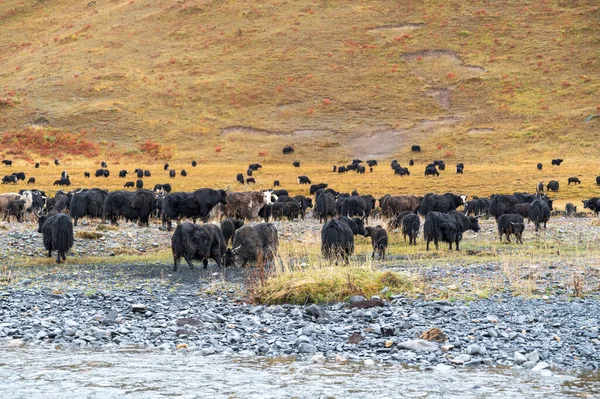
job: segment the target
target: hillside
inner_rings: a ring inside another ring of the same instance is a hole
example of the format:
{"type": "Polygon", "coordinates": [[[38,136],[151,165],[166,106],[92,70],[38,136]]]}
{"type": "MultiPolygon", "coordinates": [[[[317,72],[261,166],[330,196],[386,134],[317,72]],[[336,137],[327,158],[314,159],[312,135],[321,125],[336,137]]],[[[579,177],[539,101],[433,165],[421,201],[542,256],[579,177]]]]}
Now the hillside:
{"type": "Polygon", "coordinates": [[[597,159],[600,119],[584,120],[600,111],[600,6],[596,0],[522,1],[335,1],[185,1],[115,0],[80,1],[0,0],[0,132],[19,132],[30,124],[76,134],[98,143],[100,153],[136,155],[139,144],[148,139],[173,148],[174,159],[196,158],[228,161],[254,159],[260,151],[265,161],[279,161],[281,145],[295,143],[302,160],[342,162],[353,156],[406,159],[411,144],[418,143],[425,149],[423,157],[481,163],[549,162],[549,157],[597,159]]]}

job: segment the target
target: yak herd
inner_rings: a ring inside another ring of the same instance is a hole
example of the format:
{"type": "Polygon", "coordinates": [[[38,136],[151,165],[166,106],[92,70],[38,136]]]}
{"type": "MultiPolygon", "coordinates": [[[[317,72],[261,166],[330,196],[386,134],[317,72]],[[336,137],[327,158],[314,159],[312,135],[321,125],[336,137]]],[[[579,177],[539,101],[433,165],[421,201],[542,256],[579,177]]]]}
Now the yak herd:
{"type": "MultiPolygon", "coordinates": [[[[18,193],[0,194],[0,210],[9,221],[14,218],[20,223],[29,215],[35,215],[48,257],[56,250],[58,263],[65,261],[67,252],[74,244],[73,228],[81,218],[89,218],[116,225],[123,220],[149,226],[151,219],[160,220],[165,228],[171,232],[174,219],[177,223],[171,242],[175,272],[182,257],[192,269],[194,260],[201,261],[205,268],[210,258],[219,266],[271,262],[277,255],[279,243],[278,232],[272,221],[304,219],[311,208],[313,220],[323,223],[321,231],[321,254],[326,259],[347,261],[354,252],[355,245],[354,236],[371,237],[373,258],[385,259],[389,240],[387,230],[379,225],[367,226],[370,217],[379,216],[390,230],[400,230],[408,245],[416,245],[421,226],[427,251],[432,241],[438,250],[440,241],[447,243],[450,250],[460,250],[460,241],[466,231],[478,232],[480,217],[495,217],[500,240],[510,241],[511,235],[521,244],[526,219],[534,224],[536,232],[545,227],[553,209],[553,200],[546,193],[558,190],[558,181],[551,181],[546,187],[541,183],[536,186],[536,193],[493,194],[487,199],[452,193],[416,195],[385,195],[379,198],[366,194],[338,192],[324,183],[313,184],[307,176],[298,176],[298,185],[309,185],[308,195],[290,196],[286,189],[239,192],[221,189],[201,188],[192,192],[172,192],[170,184],[158,184],[150,191],[138,182],[136,191],[119,190],[110,192],[98,188],[58,191],[52,199],[41,190],[22,190],[18,193]],[[245,221],[265,221],[249,225],[245,221]]],[[[333,166],[333,173],[361,172],[377,167],[377,161],[369,160],[364,166],[362,160],[353,160],[350,165],[333,166]]],[[[425,175],[436,176],[445,169],[445,161],[437,160],[426,166],[425,175]]],[[[600,197],[583,200],[584,208],[600,214],[600,197]]],[[[395,174],[402,176],[411,174],[394,160],[390,165],[395,174]]],[[[25,173],[19,172],[5,177],[2,181],[25,180],[25,173]]],[[[69,186],[70,182],[67,171],[63,171],[56,185],[69,186]]],[[[111,175],[103,161],[95,176],[104,177],[111,175]]],[[[263,166],[257,163],[249,165],[245,175],[250,176],[263,166]]],[[[152,175],[148,170],[136,169],[135,173],[139,179],[152,175]]],[[[573,204],[566,204],[565,213],[571,215],[577,210],[573,204]]],[[[241,173],[235,179],[243,184],[252,180],[241,173]]],[[[283,149],[283,154],[293,154],[293,148],[288,146],[283,149]]],[[[463,173],[464,163],[457,165],[457,173],[463,173]]],[[[175,172],[165,163],[164,167],[172,176],[175,172]]],[[[12,166],[12,160],[3,160],[5,166],[12,166]]],[[[570,178],[569,183],[580,183],[578,178],[570,178]]],[[[125,178],[128,172],[120,171],[119,178],[125,178]]],[[[562,159],[552,161],[552,165],[560,165],[562,159]]],[[[413,146],[413,151],[420,152],[420,146],[413,146]]],[[[124,187],[132,187],[134,182],[127,182],[124,187]]]]}

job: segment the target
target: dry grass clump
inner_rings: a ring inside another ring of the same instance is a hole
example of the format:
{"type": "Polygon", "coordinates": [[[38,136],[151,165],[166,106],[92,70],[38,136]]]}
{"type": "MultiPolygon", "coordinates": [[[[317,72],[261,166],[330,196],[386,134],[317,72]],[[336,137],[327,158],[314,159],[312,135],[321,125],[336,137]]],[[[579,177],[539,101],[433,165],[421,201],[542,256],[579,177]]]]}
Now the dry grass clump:
{"type": "Polygon", "coordinates": [[[307,255],[305,252],[304,257],[290,256],[286,254],[281,255],[264,275],[264,278],[257,279],[248,285],[248,295],[253,302],[267,304],[279,304],[284,303],[295,304],[341,302],[346,300],[353,295],[361,295],[368,298],[373,295],[388,297],[393,294],[402,293],[412,293],[416,290],[414,277],[408,275],[394,272],[375,269],[369,260],[365,261],[354,258],[347,264],[329,262],[314,255],[307,255]],[[384,293],[380,292],[387,287],[384,293]]]}
{"type": "Polygon", "coordinates": [[[89,231],[78,231],[75,235],[77,238],[93,240],[99,239],[104,236],[103,235],[103,234],[97,232],[89,231]]]}

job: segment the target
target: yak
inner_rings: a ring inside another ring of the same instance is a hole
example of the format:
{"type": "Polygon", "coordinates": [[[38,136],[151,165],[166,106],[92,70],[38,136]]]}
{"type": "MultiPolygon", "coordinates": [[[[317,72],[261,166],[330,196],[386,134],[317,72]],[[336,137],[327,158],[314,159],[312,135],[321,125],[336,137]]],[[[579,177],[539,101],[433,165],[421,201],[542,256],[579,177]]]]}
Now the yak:
{"type": "Polygon", "coordinates": [[[311,195],[315,194],[315,193],[321,189],[326,189],[328,186],[328,184],[324,183],[321,183],[317,184],[313,184],[310,186],[309,193],[311,195]]]}
{"type": "Polygon", "coordinates": [[[597,216],[600,212],[600,197],[593,197],[591,198],[586,200],[582,200],[584,210],[585,209],[589,209],[595,213],[597,216]]]}
{"type": "Polygon", "coordinates": [[[95,188],[88,190],[83,190],[73,193],[70,201],[69,212],[73,220],[74,226],[77,226],[78,219],[83,217],[96,218],[101,218],[103,215],[104,202],[108,194],[106,190],[95,188]]]}
{"type": "Polygon", "coordinates": [[[375,257],[375,252],[377,252],[380,260],[385,260],[388,243],[388,235],[385,229],[380,226],[370,226],[365,228],[366,232],[365,237],[371,237],[372,245],[372,259],[376,258],[375,257]]]}
{"type": "Polygon", "coordinates": [[[549,220],[551,211],[551,207],[548,206],[547,202],[542,199],[537,199],[530,203],[529,211],[527,216],[530,221],[534,222],[536,231],[539,231],[540,225],[543,223],[545,230],[547,221],[549,220]]]}
{"type": "Polygon", "coordinates": [[[425,170],[425,176],[439,176],[439,173],[437,169],[433,166],[427,166],[425,170]]]}
{"type": "Polygon", "coordinates": [[[438,242],[443,241],[449,243],[449,249],[452,250],[452,244],[455,243],[455,250],[459,251],[459,244],[465,231],[470,230],[477,232],[480,230],[477,217],[468,217],[461,213],[454,211],[446,213],[430,211],[427,215],[424,227],[424,238],[426,241],[426,250],[429,250],[429,243],[433,240],[437,251],[439,248],[438,242]]]}
{"type": "Polygon", "coordinates": [[[364,226],[363,219],[357,218],[353,219],[343,216],[333,219],[324,224],[321,233],[321,251],[323,256],[328,259],[336,258],[341,258],[347,263],[348,257],[354,253],[354,235],[360,235],[365,236],[367,233],[364,226]]]}
{"type": "Polygon", "coordinates": [[[510,243],[510,236],[511,234],[515,235],[517,243],[523,244],[522,239],[522,234],[524,230],[524,220],[522,215],[516,214],[504,214],[499,217],[497,221],[498,225],[498,231],[500,240],[502,243],[502,237],[505,236],[508,243],[510,243]]]}
{"type": "Polygon", "coordinates": [[[563,161],[563,159],[552,159],[551,164],[552,162],[552,165],[560,166],[563,161]]]}
{"type": "Polygon", "coordinates": [[[228,218],[221,222],[220,227],[224,237],[226,246],[228,246],[230,241],[234,235],[236,230],[240,228],[244,225],[244,220],[240,219],[228,218]]]}
{"type": "Polygon", "coordinates": [[[163,209],[163,225],[167,224],[167,228],[170,232],[173,228],[171,223],[173,219],[179,220],[183,217],[191,218],[193,221],[200,219],[207,223],[210,212],[214,206],[220,203],[227,204],[227,194],[225,190],[215,190],[207,188],[202,188],[191,193],[181,192],[173,193],[168,195],[164,198],[163,209]]]}
{"type": "Polygon", "coordinates": [[[428,212],[433,211],[441,212],[445,213],[456,210],[460,206],[465,204],[467,199],[467,195],[459,195],[451,193],[447,193],[440,195],[430,193],[425,195],[421,201],[418,211],[422,216],[427,216],[428,212]]]}
{"type": "Polygon", "coordinates": [[[142,189],[143,187],[143,180],[141,179],[137,179],[136,182],[136,189],[142,189]]]}
{"type": "Polygon", "coordinates": [[[224,262],[225,266],[233,266],[240,261],[242,268],[250,262],[262,265],[269,261],[273,260],[277,254],[279,243],[277,230],[272,223],[259,223],[251,226],[247,225],[243,226],[235,232],[233,240],[232,248],[227,250],[224,257],[224,262]]]}
{"type": "Polygon", "coordinates": [[[581,184],[581,181],[576,177],[569,177],[568,180],[568,185],[570,185],[572,183],[577,184],[581,184]]]}
{"type": "Polygon", "coordinates": [[[311,183],[310,179],[306,176],[302,175],[304,176],[298,176],[298,179],[297,177],[298,184],[311,184],[311,183]]]}
{"type": "Polygon", "coordinates": [[[117,225],[117,219],[122,218],[128,221],[138,221],[141,225],[149,226],[149,218],[152,213],[156,211],[157,205],[157,196],[151,191],[146,189],[142,189],[134,192],[122,191],[114,191],[109,193],[106,197],[104,203],[103,216],[103,220],[110,220],[111,224],[117,225]]]}
{"type": "Polygon", "coordinates": [[[244,175],[242,173],[238,173],[236,177],[236,179],[240,184],[244,184],[244,175]]]}
{"type": "Polygon", "coordinates": [[[211,224],[199,225],[187,222],[178,225],[172,237],[171,244],[174,262],[173,271],[177,271],[181,256],[185,259],[191,270],[193,266],[192,260],[201,260],[206,270],[209,258],[214,259],[218,267],[221,267],[221,260],[226,250],[225,238],[219,227],[211,224]]]}
{"type": "Polygon", "coordinates": [[[316,195],[315,205],[314,212],[314,216],[319,218],[319,222],[327,221],[329,217],[335,217],[336,213],[336,204],[334,195],[321,190],[319,190],[316,195]]]}
{"type": "Polygon", "coordinates": [[[555,180],[552,180],[546,185],[547,191],[551,191],[556,192],[559,190],[559,182],[555,180]]]}
{"type": "Polygon", "coordinates": [[[132,187],[131,188],[135,187],[135,182],[131,181],[129,181],[124,184],[124,188],[128,188],[132,187]]]}
{"type": "Polygon", "coordinates": [[[52,257],[52,251],[56,249],[57,253],[56,263],[60,263],[66,260],[66,252],[72,247],[74,242],[73,231],[73,225],[71,219],[68,215],[59,213],[49,216],[39,216],[38,221],[38,232],[43,234],[43,244],[48,253],[48,257],[52,257]]]}
{"type": "Polygon", "coordinates": [[[287,146],[283,147],[282,153],[285,155],[290,154],[294,152],[294,150],[292,146],[287,146]]]}

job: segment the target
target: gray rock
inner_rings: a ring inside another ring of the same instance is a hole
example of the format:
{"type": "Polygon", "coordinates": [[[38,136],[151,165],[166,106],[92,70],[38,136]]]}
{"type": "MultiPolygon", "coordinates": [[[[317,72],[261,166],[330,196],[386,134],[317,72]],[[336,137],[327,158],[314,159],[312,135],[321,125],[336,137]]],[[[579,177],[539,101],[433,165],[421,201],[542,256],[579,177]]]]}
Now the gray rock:
{"type": "Polygon", "coordinates": [[[358,295],[354,295],[349,298],[349,303],[352,304],[358,302],[360,302],[366,300],[366,298],[362,296],[358,295]]]}
{"type": "Polygon", "coordinates": [[[425,351],[429,352],[436,351],[439,349],[439,345],[433,342],[420,339],[415,339],[399,343],[395,346],[398,348],[416,351],[425,351]]]}
{"type": "Polygon", "coordinates": [[[543,361],[541,362],[540,362],[536,365],[533,367],[531,371],[536,372],[543,370],[550,367],[551,366],[547,363],[543,361]]]}
{"type": "Polygon", "coordinates": [[[520,365],[526,362],[527,361],[527,357],[526,357],[522,354],[518,352],[515,352],[514,354],[514,358],[515,364],[520,365]]]}
{"type": "Polygon", "coordinates": [[[452,359],[451,358],[451,363],[458,364],[463,364],[470,361],[472,357],[470,355],[466,354],[462,354],[458,356],[452,359]]]}
{"type": "Polygon", "coordinates": [[[314,346],[307,343],[300,343],[302,344],[298,345],[298,352],[308,354],[314,354],[317,350],[318,349],[314,346]]]}
{"type": "Polygon", "coordinates": [[[319,320],[328,320],[330,319],[330,315],[322,309],[322,308],[315,304],[313,304],[306,308],[304,311],[307,315],[314,317],[319,320]]]}

